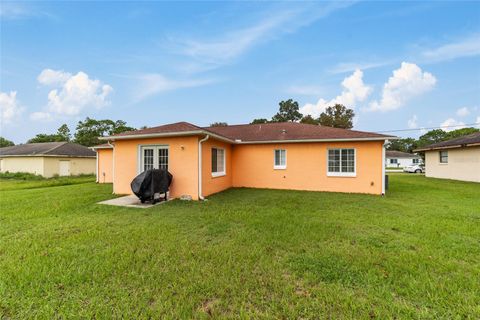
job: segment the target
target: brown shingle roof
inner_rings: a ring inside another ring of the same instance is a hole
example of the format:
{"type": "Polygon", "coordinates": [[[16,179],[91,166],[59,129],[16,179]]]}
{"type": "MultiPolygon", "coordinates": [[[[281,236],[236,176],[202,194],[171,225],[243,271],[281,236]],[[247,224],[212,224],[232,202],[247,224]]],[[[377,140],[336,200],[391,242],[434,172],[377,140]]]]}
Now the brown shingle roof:
{"type": "Polygon", "coordinates": [[[432,144],[418,149],[413,151],[422,151],[438,149],[455,147],[459,147],[476,144],[480,144],[480,132],[475,132],[477,133],[470,134],[462,137],[456,138],[449,140],[432,144]]]}
{"type": "Polygon", "coordinates": [[[104,140],[139,136],[144,135],[186,133],[194,135],[205,134],[213,134],[226,139],[232,142],[240,142],[245,143],[279,141],[318,140],[328,140],[375,139],[384,139],[393,138],[390,136],[368,132],[327,127],[322,126],[290,122],[276,123],[236,125],[213,127],[201,127],[185,122],[180,122],[141,130],[126,132],[108,137],[103,137],[104,140]]]}
{"type": "Polygon", "coordinates": [[[67,142],[49,142],[45,143],[35,143],[25,144],[8,147],[0,148],[0,156],[40,156],[44,155],[49,156],[57,156],[80,157],[95,157],[96,153],[84,146],[78,144],[67,142]]]}
{"type": "Polygon", "coordinates": [[[178,122],[176,123],[168,124],[149,128],[132,131],[123,132],[118,134],[112,135],[112,137],[117,137],[133,135],[151,134],[160,133],[186,132],[191,131],[200,131],[203,129],[187,122],[178,122]]]}
{"type": "Polygon", "coordinates": [[[359,131],[328,127],[316,125],[291,122],[285,122],[281,123],[254,124],[242,125],[235,125],[204,128],[210,131],[229,138],[233,140],[239,140],[247,142],[284,141],[296,140],[339,139],[343,139],[384,138],[388,138],[388,136],[380,134],[359,131]]]}
{"type": "Polygon", "coordinates": [[[399,151],[393,150],[387,150],[386,153],[386,158],[420,158],[420,156],[413,154],[399,151]]]}

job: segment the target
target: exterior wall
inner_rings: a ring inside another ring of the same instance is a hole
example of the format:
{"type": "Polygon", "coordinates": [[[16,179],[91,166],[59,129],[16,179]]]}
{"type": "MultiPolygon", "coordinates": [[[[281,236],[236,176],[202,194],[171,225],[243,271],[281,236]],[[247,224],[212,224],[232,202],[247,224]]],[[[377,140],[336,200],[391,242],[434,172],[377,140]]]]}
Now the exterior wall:
{"type": "Polygon", "coordinates": [[[59,174],[59,164],[60,160],[65,160],[70,161],[70,175],[89,174],[95,174],[95,158],[58,157],[43,157],[39,156],[37,157],[7,157],[3,158],[1,171],[4,172],[8,171],[11,172],[26,172],[40,175],[49,178],[59,174]]]}
{"type": "Polygon", "coordinates": [[[1,162],[2,162],[1,172],[23,172],[35,174],[40,175],[44,174],[44,157],[3,157],[1,162]]]}
{"type": "Polygon", "coordinates": [[[113,149],[96,149],[97,155],[97,183],[113,183],[113,149]]]}
{"type": "Polygon", "coordinates": [[[96,162],[95,158],[89,158],[67,157],[44,157],[44,177],[52,177],[59,174],[60,169],[60,161],[70,161],[70,175],[91,174],[95,174],[95,170],[96,162]]]}
{"type": "Polygon", "coordinates": [[[480,147],[469,147],[467,148],[445,149],[443,150],[448,151],[448,163],[446,164],[440,163],[439,158],[439,150],[429,151],[425,151],[426,173],[426,177],[460,180],[467,181],[480,182],[480,147]]]}
{"type": "Polygon", "coordinates": [[[372,141],[368,142],[307,143],[276,144],[240,145],[233,146],[233,187],[244,187],[303,190],[359,193],[382,194],[382,178],[383,162],[382,157],[383,141],[372,141]],[[327,176],[327,148],[356,148],[356,177],[335,177],[327,176]],[[274,149],[287,149],[286,163],[288,168],[280,170],[274,170],[274,149]]]}
{"type": "Polygon", "coordinates": [[[191,195],[193,199],[198,200],[198,137],[171,137],[169,138],[159,138],[128,140],[119,140],[114,142],[114,172],[113,176],[114,182],[114,193],[119,194],[132,194],[130,186],[131,181],[140,173],[140,162],[139,147],[142,145],[168,145],[169,149],[169,171],[174,176],[170,190],[170,197],[175,198],[185,195],[191,195]]]}
{"type": "Polygon", "coordinates": [[[222,142],[214,139],[210,139],[202,143],[202,195],[207,196],[224,190],[232,187],[232,145],[227,143],[222,142]],[[225,159],[226,171],[224,176],[214,177],[212,176],[211,161],[211,148],[216,147],[225,149],[225,159]]]}
{"type": "MultiPolygon", "coordinates": [[[[402,168],[413,164],[413,159],[415,158],[394,158],[392,159],[397,159],[397,164],[390,163],[390,159],[392,158],[386,158],[386,167],[395,167],[402,168]]],[[[421,164],[423,160],[419,159],[420,162],[417,164],[421,164]]]]}

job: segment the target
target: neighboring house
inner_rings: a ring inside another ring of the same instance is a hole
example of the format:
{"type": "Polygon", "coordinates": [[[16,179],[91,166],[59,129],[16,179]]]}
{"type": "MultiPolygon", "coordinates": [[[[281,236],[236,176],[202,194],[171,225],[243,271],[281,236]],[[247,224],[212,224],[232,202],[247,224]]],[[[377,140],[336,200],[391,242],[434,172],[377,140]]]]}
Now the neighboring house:
{"type": "Polygon", "coordinates": [[[387,150],[386,153],[386,161],[385,165],[388,167],[401,168],[414,164],[420,164],[423,162],[422,161],[421,157],[415,154],[408,153],[399,151],[391,151],[387,150]]]}
{"type": "Polygon", "coordinates": [[[417,152],[425,152],[425,168],[427,177],[461,180],[466,181],[480,182],[480,131],[469,135],[434,144],[414,150],[417,152]]]}
{"type": "MultiPolygon", "coordinates": [[[[175,198],[186,195],[199,199],[232,187],[243,187],[304,190],[380,194],[384,194],[385,146],[386,141],[395,137],[373,133],[296,123],[277,123],[215,127],[200,127],[184,122],[180,122],[151,128],[123,133],[101,138],[113,145],[112,154],[112,169],[113,191],[117,194],[131,194],[130,184],[133,178],[144,170],[155,168],[165,168],[174,175],[169,197],[175,198]]],[[[97,147],[98,163],[109,163],[108,154],[102,149],[97,147]]],[[[98,170],[101,175],[103,171],[107,177],[108,168],[98,170]]],[[[102,175],[97,180],[102,183],[102,175]]]]}
{"type": "Polygon", "coordinates": [[[50,177],[57,175],[62,176],[66,176],[84,174],[95,174],[95,152],[84,146],[78,144],[67,142],[48,142],[46,143],[37,143],[25,144],[8,147],[0,148],[0,172],[24,172],[50,177]]]}

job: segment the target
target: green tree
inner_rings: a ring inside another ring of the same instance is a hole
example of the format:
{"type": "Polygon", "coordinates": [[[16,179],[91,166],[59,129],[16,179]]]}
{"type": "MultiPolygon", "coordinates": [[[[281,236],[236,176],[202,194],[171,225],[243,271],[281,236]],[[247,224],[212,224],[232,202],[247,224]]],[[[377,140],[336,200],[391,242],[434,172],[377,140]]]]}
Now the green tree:
{"type": "Polygon", "coordinates": [[[64,139],[64,141],[70,141],[71,139],[71,135],[69,127],[66,125],[68,124],[64,124],[58,128],[57,131],[57,135],[58,135],[64,139]]]}
{"type": "Polygon", "coordinates": [[[480,129],[473,128],[469,127],[471,128],[464,128],[455,130],[448,132],[447,133],[447,139],[452,139],[475,133],[480,131],[480,129]]]}
{"type": "Polygon", "coordinates": [[[215,123],[211,123],[210,126],[211,127],[219,127],[228,126],[228,123],[226,122],[213,122],[215,123]]]}
{"type": "Polygon", "coordinates": [[[84,121],[79,121],[76,128],[75,137],[75,142],[81,144],[85,146],[93,146],[102,143],[98,138],[104,136],[116,134],[128,131],[133,131],[137,129],[127,126],[125,121],[121,120],[113,121],[108,119],[102,120],[98,120],[87,117],[84,121]]]}
{"type": "Polygon", "coordinates": [[[389,143],[386,148],[388,150],[394,150],[410,153],[414,152],[412,151],[417,148],[418,142],[416,139],[412,138],[405,138],[401,139],[398,139],[389,141],[389,143]]]}
{"type": "Polygon", "coordinates": [[[11,141],[6,139],[7,138],[1,137],[0,138],[0,148],[12,146],[16,145],[14,144],[15,143],[11,141]]]}
{"type": "Polygon", "coordinates": [[[308,124],[312,124],[317,125],[319,124],[318,119],[314,119],[311,115],[305,115],[307,116],[303,116],[303,117],[300,121],[300,123],[308,124]]]}
{"type": "Polygon", "coordinates": [[[66,124],[64,124],[57,129],[57,133],[53,134],[37,134],[34,138],[30,139],[27,143],[36,143],[55,142],[70,141],[71,137],[70,130],[66,124]]]}
{"type": "Polygon", "coordinates": [[[332,107],[328,107],[324,112],[322,112],[319,118],[319,124],[323,126],[335,127],[336,128],[351,129],[353,126],[353,119],[355,115],[354,111],[340,104],[336,104],[332,107]]]}
{"type": "Polygon", "coordinates": [[[448,140],[448,133],[445,131],[441,129],[435,129],[429,131],[421,136],[419,138],[417,143],[418,147],[421,147],[435,143],[443,141],[448,140]]]}
{"type": "Polygon", "coordinates": [[[256,118],[258,119],[254,119],[250,124],[262,124],[270,122],[267,119],[263,118],[256,118]]]}
{"type": "Polygon", "coordinates": [[[299,103],[291,99],[290,99],[286,101],[281,101],[279,104],[279,111],[273,116],[271,121],[274,122],[295,122],[300,120],[303,116],[299,111],[299,103]]]}
{"type": "Polygon", "coordinates": [[[62,137],[56,134],[37,134],[36,136],[28,140],[27,143],[37,143],[54,142],[58,142],[65,141],[62,137]]]}

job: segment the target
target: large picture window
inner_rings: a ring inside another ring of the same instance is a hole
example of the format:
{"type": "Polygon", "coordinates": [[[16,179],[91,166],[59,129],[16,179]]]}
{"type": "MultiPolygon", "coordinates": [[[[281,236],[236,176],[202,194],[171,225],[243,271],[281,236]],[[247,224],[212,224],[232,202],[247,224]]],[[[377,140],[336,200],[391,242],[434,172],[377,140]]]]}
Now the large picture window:
{"type": "Polygon", "coordinates": [[[217,177],[217,176],[221,176],[226,174],[225,161],[225,149],[217,148],[212,148],[211,151],[211,164],[212,176],[217,177]]]}
{"type": "Polygon", "coordinates": [[[168,163],[169,153],[168,146],[142,146],[140,149],[141,162],[140,167],[140,172],[152,169],[163,169],[168,170],[168,163]]]}
{"type": "Polygon", "coordinates": [[[328,149],[328,164],[327,175],[332,176],[356,176],[356,158],[355,149],[328,149]]]}
{"type": "Polygon", "coordinates": [[[286,169],[286,150],[282,149],[278,149],[274,150],[274,169],[286,169]]]}

